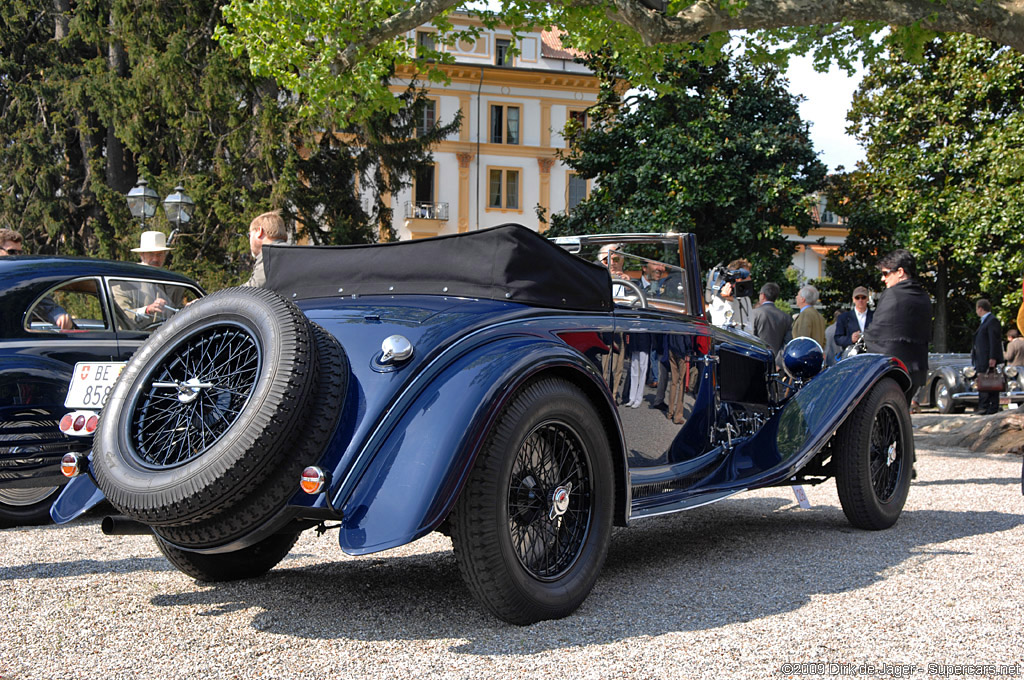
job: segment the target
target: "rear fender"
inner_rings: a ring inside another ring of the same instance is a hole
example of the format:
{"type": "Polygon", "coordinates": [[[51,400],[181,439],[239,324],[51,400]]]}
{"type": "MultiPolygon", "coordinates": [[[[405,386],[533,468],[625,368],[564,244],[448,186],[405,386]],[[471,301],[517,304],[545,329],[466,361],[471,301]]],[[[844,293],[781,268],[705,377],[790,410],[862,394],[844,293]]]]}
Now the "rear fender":
{"type": "Polygon", "coordinates": [[[89,474],[82,474],[71,479],[64,487],[61,493],[51,507],[50,514],[55,523],[62,524],[72,521],[106,499],[103,492],[98,488],[89,474]]]}
{"type": "Polygon", "coordinates": [[[610,395],[590,361],[571,348],[545,337],[512,337],[479,346],[451,361],[395,420],[387,439],[373,451],[365,451],[361,457],[372,455],[351,492],[345,496],[339,544],[349,554],[367,554],[408,543],[436,529],[446,517],[459,496],[494,420],[519,386],[542,375],[556,374],[575,382],[589,394],[603,421],[608,424],[611,448],[617,454],[616,469],[617,506],[623,517],[628,506],[628,476],[619,420],[610,395]]]}
{"type": "Polygon", "coordinates": [[[728,465],[717,471],[714,480],[706,489],[733,488],[742,481],[748,488],[768,486],[788,479],[808,463],[828,442],[874,385],[887,376],[895,379],[910,401],[911,379],[902,364],[891,357],[875,354],[861,354],[843,360],[823,372],[810,381],[791,398],[780,411],[773,416],[757,434],[738,446],[728,465]]]}

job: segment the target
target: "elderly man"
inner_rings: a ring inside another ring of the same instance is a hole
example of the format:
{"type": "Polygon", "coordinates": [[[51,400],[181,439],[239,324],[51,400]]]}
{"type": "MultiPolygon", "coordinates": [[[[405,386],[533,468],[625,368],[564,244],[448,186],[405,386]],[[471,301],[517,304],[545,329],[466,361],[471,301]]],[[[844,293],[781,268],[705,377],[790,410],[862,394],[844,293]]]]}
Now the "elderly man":
{"type": "Polygon", "coordinates": [[[792,330],[792,337],[809,337],[813,339],[824,349],[826,342],[825,331],[827,325],[823,316],[814,307],[820,297],[816,287],[809,285],[805,285],[797,292],[796,303],[799,313],[793,323],[792,330]]]}
{"type": "Polygon", "coordinates": [[[282,244],[287,242],[287,233],[285,223],[279,212],[272,211],[263,213],[252,220],[249,229],[250,250],[255,259],[252,275],[248,281],[243,285],[249,287],[266,287],[266,279],[262,256],[262,249],[264,244],[282,244]]]}
{"type": "MultiPolygon", "coordinates": [[[[151,282],[127,281],[119,281],[112,284],[111,288],[115,302],[121,313],[118,322],[121,328],[132,330],[144,329],[166,319],[183,306],[184,288],[176,287],[170,292],[161,285],[151,282]]],[[[165,233],[158,231],[146,231],[141,234],[139,247],[133,248],[131,252],[138,253],[142,265],[160,268],[164,266],[171,248],[167,246],[165,233]]]]}

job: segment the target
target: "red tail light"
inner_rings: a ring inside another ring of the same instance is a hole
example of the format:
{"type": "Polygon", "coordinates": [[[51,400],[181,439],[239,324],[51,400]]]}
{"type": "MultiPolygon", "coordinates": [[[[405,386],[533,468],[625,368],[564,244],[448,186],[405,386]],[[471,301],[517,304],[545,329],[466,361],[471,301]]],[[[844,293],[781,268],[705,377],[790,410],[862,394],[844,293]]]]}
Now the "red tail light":
{"type": "Polygon", "coordinates": [[[98,416],[93,415],[87,419],[85,426],[86,432],[91,434],[97,429],[98,423],[98,416]]]}
{"type": "Polygon", "coordinates": [[[62,432],[66,434],[71,430],[74,420],[71,414],[65,414],[61,419],[59,423],[59,428],[62,432]]]}

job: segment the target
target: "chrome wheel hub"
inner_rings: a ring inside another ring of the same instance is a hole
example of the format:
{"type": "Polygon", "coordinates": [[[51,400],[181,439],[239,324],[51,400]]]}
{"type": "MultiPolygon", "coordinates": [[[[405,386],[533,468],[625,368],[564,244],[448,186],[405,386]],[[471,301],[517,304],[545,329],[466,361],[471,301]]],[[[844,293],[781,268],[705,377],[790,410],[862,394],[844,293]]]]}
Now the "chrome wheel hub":
{"type": "Polygon", "coordinates": [[[198,397],[201,389],[214,387],[213,383],[203,382],[196,378],[192,378],[186,381],[170,382],[154,382],[152,387],[170,388],[174,388],[178,390],[177,399],[182,403],[190,403],[198,397]]]}
{"type": "Polygon", "coordinates": [[[552,494],[551,505],[548,519],[553,520],[565,514],[568,509],[570,501],[570,495],[572,488],[572,483],[569,481],[566,485],[557,487],[552,494]]]}
{"type": "Polygon", "coordinates": [[[897,455],[897,444],[894,440],[890,445],[887,450],[886,461],[886,465],[891,466],[895,462],[897,455]]]}

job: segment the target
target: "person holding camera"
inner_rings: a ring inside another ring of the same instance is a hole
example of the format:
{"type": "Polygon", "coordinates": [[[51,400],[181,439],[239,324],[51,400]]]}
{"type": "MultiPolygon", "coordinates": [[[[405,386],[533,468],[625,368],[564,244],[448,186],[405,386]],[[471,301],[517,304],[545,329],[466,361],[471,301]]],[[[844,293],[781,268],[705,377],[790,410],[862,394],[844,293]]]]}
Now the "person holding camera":
{"type": "Polygon", "coordinates": [[[718,326],[736,326],[749,333],[753,333],[752,318],[753,309],[750,299],[752,288],[750,273],[750,262],[744,259],[738,259],[729,263],[725,272],[717,271],[715,276],[720,276],[724,281],[718,291],[713,285],[709,309],[711,324],[718,326]]]}

